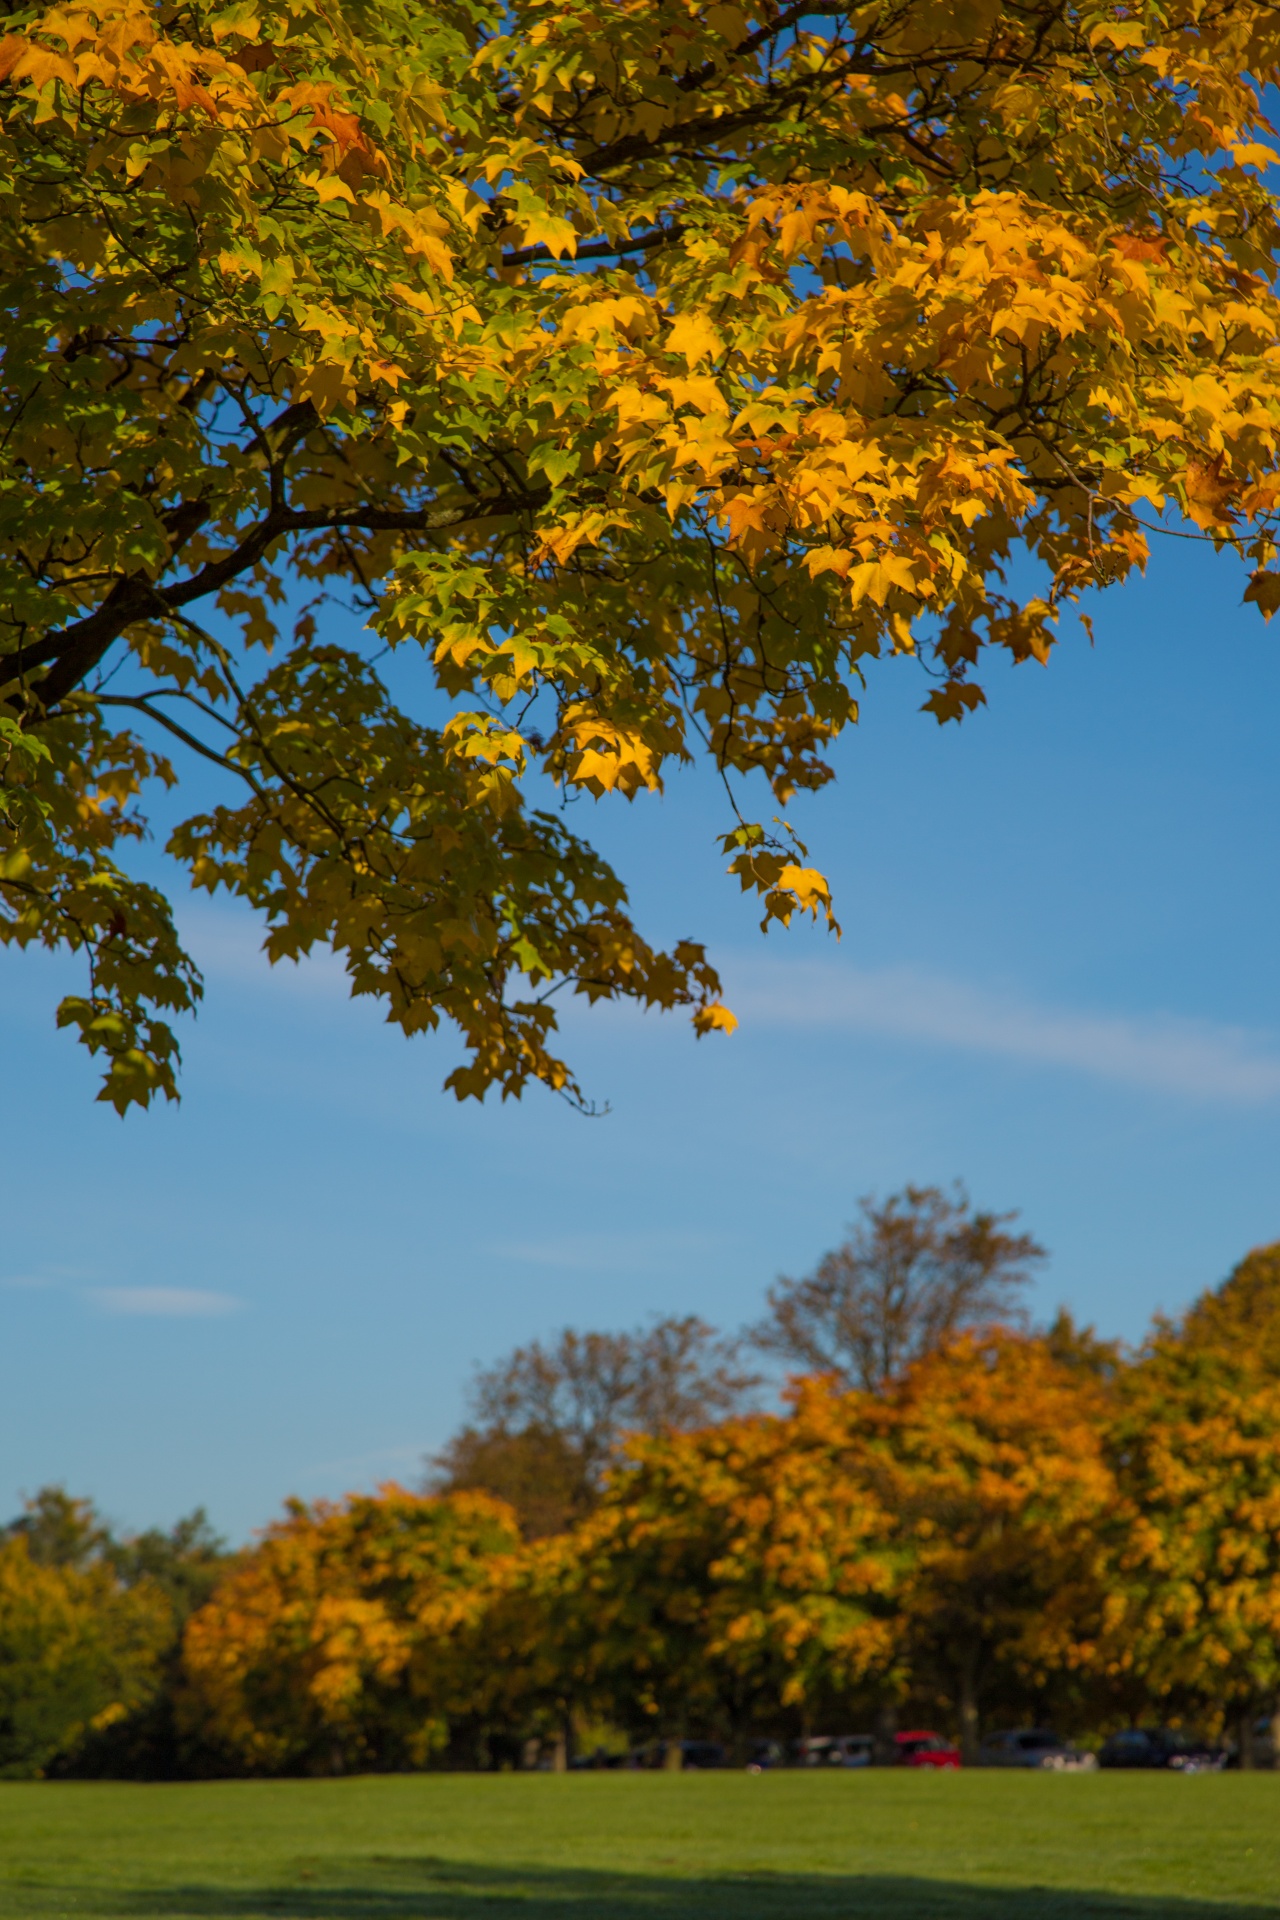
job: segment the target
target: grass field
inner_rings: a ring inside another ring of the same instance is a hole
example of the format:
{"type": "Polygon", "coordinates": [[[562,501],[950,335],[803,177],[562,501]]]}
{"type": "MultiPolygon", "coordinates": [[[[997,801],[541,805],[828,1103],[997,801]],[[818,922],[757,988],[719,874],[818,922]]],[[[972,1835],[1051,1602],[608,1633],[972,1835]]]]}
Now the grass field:
{"type": "Polygon", "coordinates": [[[850,1775],[431,1776],[194,1785],[0,1784],[0,1916],[139,1916],[146,1920],[594,1920],[999,1920],[1120,1920],[1280,1919],[1280,1776],[850,1775]]]}

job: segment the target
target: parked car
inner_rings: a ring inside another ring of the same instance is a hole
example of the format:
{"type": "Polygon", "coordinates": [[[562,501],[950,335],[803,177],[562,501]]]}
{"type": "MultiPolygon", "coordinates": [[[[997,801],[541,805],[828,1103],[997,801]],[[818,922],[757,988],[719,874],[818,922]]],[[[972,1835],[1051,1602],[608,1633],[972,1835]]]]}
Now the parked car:
{"type": "Polygon", "coordinates": [[[794,1743],[796,1765],[809,1767],[824,1767],[863,1768],[872,1764],[875,1745],[874,1735],[808,1736],[794,1743]]]}
{"type": "Polygon", "coordinates": [[[917,1768],[940,1769],[959,1769],[962,1764],[961,1751],[938,1733],[928,1730],[911,1730],[897,1733],[893,1737],[894,1764],[917,1768]]]}
{"type": "Polygon", "coordinates": [[[596,1770],[621,1768],[626,1762],[627,1756],[621,1752],[608,1750],[598,1745],[593,1751],[576,1755],[568,1762],[569,1771],[596,1770]]]}
{"type": "Polygon", "coordinates": [[[1094,1770],[1099,1763],[1093,1753],[1071,1747],[1052,1731],[1045,1729],[994,1731],[982,1741],[977,1757],[977,1765],[1064,1771],[1094,1770]]]}
{"type": "Polygon", "coordinates": [[[714,1741],[687,1739],[672,1742],[658,1739],[631,1750],[624,1763],[628,1769],[648,1769],[703,1770],[725,1766],[726,1752],[722,1744],[714,1741]],[[679,1750],[678,1762],[672,1751],[673,1747],[679,1750]]]}
{"type": "Polygon", "coordinates": [[[1226,1760],[1226,1751],[1196,1740],[1180,1730],[1163,1728],[1129,1728],[1113,1733],[1104,1744],[1098,1758],[1102,1768],[1150,1768],[1194,1772],[1222,1769],[1226,1760]]]}
{"type": "Polygon", "coordinates": [[[755,1773],[785,1767],[787,1763],[787,1750],[781,1741],[769,1738],[757,1738],[748,1742],[746,1757],[746,1772],[755,1773]]]}

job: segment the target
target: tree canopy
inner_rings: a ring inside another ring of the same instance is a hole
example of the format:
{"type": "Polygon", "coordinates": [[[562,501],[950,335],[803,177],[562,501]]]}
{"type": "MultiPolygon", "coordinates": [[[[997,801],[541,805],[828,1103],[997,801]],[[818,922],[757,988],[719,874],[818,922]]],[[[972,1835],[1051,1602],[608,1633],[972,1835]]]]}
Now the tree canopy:
{"type": "Polygon", "coordinates": [[[534,1341],[476,1373],[469,1392],[472,1419],[455,1433],[431,1464],[430,1489],[439,1493],[478,1488],[508,1502],[518,1512],[524,1532],[532,1538],[562,1531],[595,1507],[607,1469],[615,1465],[622,1436],[633,1433],[659,1434],[702,1426],[744,1407],[761,1378],[741,1367],[735,1342],[720,1335],[695,1315],[661,1317],[631,1333],[563,1330],[553,1344],[534,1341]]]}
{"type": "Polygon", "coordinates": [[[756,1345],[793,1363],[800,1372],[830,1374],[847,1387],[881,1391],[912,1362],[944,1347],[965,1331],[997,1323],[1011,1325],[1026,1320],[1017,1294],[1046,1253],[1033,1236],[1006,1231],[1017,1216],[973,1209],[961,1185],[950,1196],[937,1187],[908,1187],[880,1202],[867,1195],[846,1241],[823,1257],[812,1274],[798,1280],[782,1276],[768,1292],[768,1312],[750,1336],[756,1345]]]}
{"type": "Polygon", "coordinates": [[[935,676],[924,706],[943,722],[979,704],[984,653],[1046,660],[1064,606],[1144,564],[1147,524],[1166,510],[1245,553],[1262,610],[1276,606],[1277,231],[1260,94],[1280,73],[1280,17],[1260,0],[885,0],[853,6],[779,0],[349,0],[337,13],[299,0],[99,0],[47,10],[10,5],[0,48],[0,253],[5,319],[0,417],[0,939],[78,949],[89,977],[57,1015],[104,1058],[104,1097],[121,1109],[176,1090],[173,1020],[202,993],[165,896],[123,864],[146,794],[195,754],[226,774],[226,799],[181,823],[167,843],[200,887],[228,889],[261,910],[273,960],[328,943],[406,1032],[454,1023],[466,1052],[448,1082],[460,1097],[541,1082],[580,1097],[554,1040],[557,991],[691,1009],[699,1032],[732,1026],[713,967],[692,938],[659,952],[631,921],[623,881],[543,795],[635,795],[698,755],[725,779],[724,853],[769,920],[833,913],[827,882],[774,814],[796,790],[822,787],[876,658],[915,653],[935,676]],[[422,663],[389,677],[382,649],[422,663]]]}

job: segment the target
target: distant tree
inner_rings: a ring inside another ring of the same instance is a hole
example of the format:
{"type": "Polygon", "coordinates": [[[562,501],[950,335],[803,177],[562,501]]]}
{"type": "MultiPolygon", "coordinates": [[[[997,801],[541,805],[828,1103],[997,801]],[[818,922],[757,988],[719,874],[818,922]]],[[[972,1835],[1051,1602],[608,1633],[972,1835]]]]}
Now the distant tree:
{"type": "MultiPolygon", "coordinates": [[[[891,1685],[899,1639],[896,1615],[904,1558],[894,1545],[895,1522],[867,1476],[847,1470],[858,1410],[821,1381],[805,1383],[793,1412],[732,1419],[691,1431],[632,1437],[626,1447],[627,1471],[611,1475],[598,1508],[563,1545],[558,1592],[549,1580],[543,1638],[560,1651],[564,1693],[644,1737],[710,1734],[728,1740],[739,1752],[750,1731],[798,1730],[803,1717],[870,1681],[891,1685]]],[[[514,1591],[494,1609],[499,1632],[507,1611],[519,1615],[514,1591]]]]}
{"type": "Polygon", "coordinates": [[[179,1628],[196,1608],[204,1604],[231,1560],[225,1541],[213,1530],[204,1507],[198,1507],[166,1531],[155,1527],[120,1540],[110,1540],[104,1553],[123,1582],[130,1587],[147,1578],[163,1589],[174,1609],[179,1628]]]}
{"type": "Polygon", "coordinates": [[[432,1460],[428,1483],[435,1492],[480,1488],[507,1500],[516,1510],[527,1538],[560,1532],[595,1506],[605,1472],[624,1432],[655,1434],[692,1429],[742,1409],[760,1378],[740,1366],[735,1346],[696,1316],[659,1318],[647,1327],[620,1333],[564,1331],[551,1345],[535,1341],[476,1373],[470,1392],[472,1418],[432,1460]]]}
{"type": "Polygon", "coordinates": [[[182,1632],[188,1616],[206,1601],[231,1558],[201,1507],[166,1530],[155,1528],[119,1538],[88,1499],[72,1496],[61,1486],[46,1486],[25,1502],[24,1512],[0,1531],[0,1543],[22,1546],[32,1566],[86,1576],[89,1582],[75,1589],[82,1603],[107,1606],[104,1633],[126,1594],[138,1594],[148,1626],[146,1684],[135,1670],[108,1713],[91,1716],[40,1763],[47,1770],[84,1777],[170,1778],[186,1771],[189,1758],[178,1737],[173,1713],[182,1632]],[[162,1631],[155,1627],[157,1618],[167,1623],[162,1631]]]}
{"type": "Polygon", "coordinates": [[[179,1704],[181,1727],[225,1771],[254,1774],[398,1770],[421,1766],[447,1744],[454,1711],[470,1712],[470,1699],[458,1700],[459,1679],[472,1680],[452,1654],[453,1635],[484,1596],[494,1568],[502,1566],[520,1546],[512,1513],[482,1493],[428,1499],[388,1484],[375,1495],[353,1495],[341,1503],[289,1501],[287,1513],[222,1581],[207,1604],[190,1618],[184,1638],[184,1685],[179,1704]]]}
{"type": "Polygon", "coordinates": [[[906,1564],[898,1618],[914,1702],[942,1709],[957,1726],[967,1758],[973,1756],[985,1714],[1061,1709],[1074,1718],[1088,1698],[1107,1612],[1107,1529],[1120,1501],[1106,1448],[1113,1389],[1093,1370],[1061,1362],[1045,1339],[998,1330],[964,1335],[912,1366],[888,1391],[855,1405],[847,1471],[862,1474],[898,1522],[894,1544],[906,1564]]]}
{"type": "Polygon", "coordinates": [[[152,1701],[161,1686],[164,1651],[174,1636],[173,1612],[163,1590],[148,1577],[126,1587],[97,1546],[105,1537],[91,1506],[52,1488],[35,1497],[20,1521],[6,1528],[0,1543],[0,1777],[33,1777],[71,1761],[89,1742],[152,1701]]]}
{"type": "Polygon", "coordinates": [[[1177,1323],[1158,1319],[1152,1337],[1122,1380],[1121,1412],[1111,1442],[1130,1519],[1117,1533],[1112,1581],[1114,1666],[1121,1684],[1131,1675],[1158,1711],[1180,1713],[1235,1731],[1241,1766],[1253,1765],[1252,1731],[1263,1712],[1280,1736],[1280,1245],[1248,1254],[1220,1287],[1201,1296],[1177,1323]]]}
{"type": "Polygon", "coordinates": [[[1203,1350],[1213,1350],[1271,1376],[1280,1376],[1280,1242],[1253,1249],[1234,1269],[1219,1287],[1200,1296],[1181,1322],[1181,1340],[1187,1347],[1203,1350]]]}
{"type": "Polygon", "coordinates": [[[71,1567],[82,1571],[115,1546],[112,1535],[91,1501],[69,1495],[62,1486],[48,1485],[24,1502],[24,1511],[2,1529],[5,1540],[24,1539],[32,1562],[42,1566],[71,1567]]]}
{"type": "Polygon", "coordinates": [[[812,1274],[800,1280],[781,1277],[768,1294],[768,1315],[749,1332],[752,1344],[807,1373],[828,1373],[842,1385],[879,1393],[914,1361],[941,1348],[963,1332],[996,1323],[1020,1325],[1026,1317],[1017,1296],[1046,1252],[1031,1236],[1004,1230],[1018,1216],[973,1210],[959,1182],[950,1197],[939,1188],[910,1186],[879,1204],[872,1195],[860,1201],[861,1216],[842,1245],[824,1256],[812,1274]]]}
{"type": "Polygon", "coordinates": [[[1101,1383],[1110,1384],[1118,1379],[1128,1359],[1125,1343],[1118,1339],[1107,1339],[1098,1335],[1092,1325],[1079,1325],[1066,1307],[1061,1306],[1042,1336],[1046,1350],[1059,1365],[1093,1377],[1101,1383]]]}

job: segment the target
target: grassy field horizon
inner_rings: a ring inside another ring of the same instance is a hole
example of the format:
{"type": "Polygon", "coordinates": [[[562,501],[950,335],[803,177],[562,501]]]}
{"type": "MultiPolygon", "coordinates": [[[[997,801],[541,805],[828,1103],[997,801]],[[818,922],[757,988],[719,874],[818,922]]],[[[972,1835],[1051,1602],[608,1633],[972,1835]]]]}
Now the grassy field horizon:
{"type": "Polygon", "coordinates": [[[1280,1776],[978,1774],[433,1775],[190,1784],[0,1783],[0,1916],[7,1920],[76,1915],[121,1920],[637,1920],[1076,1920],[1280,1920],[1280,1776]]]}

